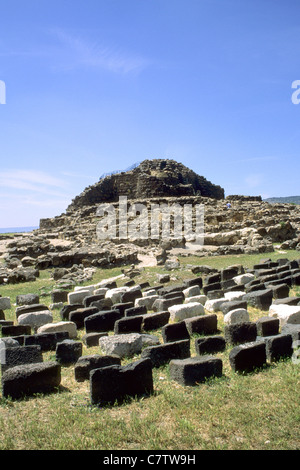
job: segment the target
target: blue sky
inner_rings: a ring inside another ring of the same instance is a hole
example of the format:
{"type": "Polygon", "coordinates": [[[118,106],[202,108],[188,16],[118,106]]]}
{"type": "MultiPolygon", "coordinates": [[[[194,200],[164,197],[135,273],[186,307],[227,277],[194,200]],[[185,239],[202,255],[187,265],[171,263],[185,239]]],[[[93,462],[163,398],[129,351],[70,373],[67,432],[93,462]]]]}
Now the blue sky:
{"type": "Polygon", "coordinates": [[[292,103],[292,83],[300,78],[300,4],[298,0],[27,0],[0,0],[0,80],[5,84],[6,102],[0,106],[0,227],[27,226],[38,225],[41,218],[62,214],[73,198],[86,187],[97,182],[101,174],[126,168],[145,159],[168,158],[177,160],[224,189],[226,194],[260,195],[264,197],[300,195],[299,173],[300,105],[292,103]]]}

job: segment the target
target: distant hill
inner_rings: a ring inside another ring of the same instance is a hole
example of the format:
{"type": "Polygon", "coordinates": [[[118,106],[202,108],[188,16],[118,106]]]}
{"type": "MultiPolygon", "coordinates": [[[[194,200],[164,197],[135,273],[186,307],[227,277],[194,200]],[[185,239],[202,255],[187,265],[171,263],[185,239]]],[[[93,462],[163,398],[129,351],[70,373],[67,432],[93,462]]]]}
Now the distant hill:
{"type": "Polygon", "coordinates": [[[264,201],[271,203],[287,203],[300,204],[300,196],[291,196],[287,197],[275,197],[264,199],[264,201]]]}

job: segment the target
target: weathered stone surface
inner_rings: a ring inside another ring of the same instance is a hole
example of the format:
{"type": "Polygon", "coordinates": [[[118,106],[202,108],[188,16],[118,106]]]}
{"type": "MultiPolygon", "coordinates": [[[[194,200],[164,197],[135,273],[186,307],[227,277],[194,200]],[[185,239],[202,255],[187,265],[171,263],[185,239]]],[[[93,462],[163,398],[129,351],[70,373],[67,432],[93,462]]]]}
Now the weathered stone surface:
{"type": "Polygon", "coordinates": [[[116,355],[121,358],[134,356],[136,354],[140,354],[143,348],[148,346],[155,345],[159,344],[159,340],[156,336],[152,335],[135,333],[131,333],[127,334],[123,334],[101,337],[99,340],[99,345],[103,353],[109,355],[116,355]]]}
{"type": "Polygon", "coordinates": [[[173,321],[181,321],[187,318],[193,317],[199,315],[204,315],[205,311],[203,305],[199,303],[195,302],[191,302],[191,303],[180,305],[174,305],[168,308],[168,310],[170,313],[170,320],[173,321]]]}
{"type": "Polygon", "coordinates": [[[226,342],[230,344],[238,344],[252,342],[256,340],[257,332],[257,328],[255,323],[247,321],[249,322],[229,324],[224,326],[224,334],[226,342]]]}
{"type": "Polygon", "coordinates": [[[105,298],[105,294],[99,294],[97,295],[92,295],[88,296],[83,299],[83,304],[85,308],[89,307],[92,303],[93,302],[97,301],[102,300],[105,298]]]}
{"type": "Polygon", "coordinates": [[[247,310],[243,308],[236,308],[238,309],[229,310],[229,312],[224,315],[224,322],[225,324],[229,324],[247,322],[249,321],[249,314],[247,310]]]}
{"type": "Polygon", "coordinates": [[[20,315],[27,313],[30,313],[35,312],[46,311],[50,309],[44,304],[32,304],[30,305],[16,307],[16,315],[17,319],[20,315]]]}
{"type": "Polygon", "coordinates": [[[142,298],[142,292],[140,286],[133,286],[135,287],[127,288],[129,289],[125,292],[122,292],[120,298],[120,302],[135,302],[137,299],[142,298]]]}
{"type": "Polygon", "coordinates": [[[282,326],[288,323],[291,324],[300,324],[300,306],[283,305],[279,304],[278,305],[272,304],[269,309],[269,316],[271,317],[278,318],[280,322],[281,327],[282,326]]]}
{"type": "Polygon", "coordinates": [[[150,360],[142,359],[125,366],[115,365],[94,369],[90,373],[90,393],[91,403],[94,405],[104,405],[109,404],[113,405],[117,402],[121,403],[126,397],[137,397],[153,394],[153,385],[152,368],[150,360]]]}
{"type": "Polygon", "coordinates": [[[244,273],[246,274],[243,274],[233,277],[234,282],[238,285],[244,285],[254,280],[255,278],[254,274],[248,273],[244,273]]]}
{"type": "Polygon", "coordinates": [[[16,297],[16,304],[19,306],[25,305],[38,304],[39,302],[39,296],[40,295],[28,293],[30,294],[26,294],[18,295],[16,297]]]}
{"type": "Polygon", "coordinates": [[[68,333],[70,339],[73,339],[77,337],[77,328],[75,323],[74,322],[66,321],[60,321],[62,322],[51,323],[44,325],[39,328],[38,327],[37,333],[55,332],[59,332],[64,331],[68,333]]]}
{"type": "Polygon", "coordinates": [[[11,309],[11,302],[9,297],[0,297],[0,310],[7,310],[11,309]]]}
{"type": "Polygon", "coordinates": [[[267,336],[271,336],[276,335],[279,333],[279,329],[280,323],[278,318],[271,318],[267,316],[265,316],[260,318],[256,321],[257,329],[257,335],[262,337],[267,336]]]}
{"type": "Polygon", "coordinates": [[[66,320],[69,321],[69,317],[70,313],[81,308],[82,308],[82,304],[73,304],[71,305],[65,305],[61,308],[60,312],[60,316],[62,320],[66,320]]]}
{"type": "Polygon", "coordinates": [[[195,339],[195,348],[196,352],[198,355],[207,354],[212,354],[225,351],[226,346],[226,342],[224,337],[219,335],[214,335],[216,336],[207,336],[195,339]]]}
{"type": "Polygon", "coordinates": [[[266,353],[266,345],[262,342],[248,342],[250,343],[243,344],[236,346],[230,351],[229,358],[230,365],[232,369],[236,372],[250,372],[257,368],[261,368],[265,365],[267,360],[266,353]]]}
{"type": "Polygon", "coordinates": [[[94,354],[92,355],[88,355],[79,357],[79,358],[75,364],[74,371],[76,381],[81,382],[89,379],[91,370],[109,366],[114,365],[121,365],[121,361],[119,357],[112,355],[108,355],[102,356],[98,354],[94,354]]]}
{"type": "Polygon", "coordinates": [[[124,312],[125,316],[126,317],[133,316],[142,315],[147,313],[147,307],[144,305],[139,306],[126,308],[124,312]]]}
{"type": "Polygon", "coordinates": [[[4,354],[2,350],[1,359],[2,363],[1,364],[1,371],[4,372],[9,369],[15,366],[31,363],[43,362],[43,358],[40,346],[34,345],[32,346],[27,346],[9,347],[4,349],[4,354]]]}
{"type": "Polygon", "coordinates": [[[63,332],[42,333],[26,336],[24,338],[24,346],[32,345],[36,345],[40,346],[42,352],[51,351],[55,351],[57,343],[66,339],[69,339],[69,336],[67,332],[63,331],[63,332]]]}
{"type": "Polygon", "coordinates": [[[66,339],[61,342],[57,343],[56,348],[56,361],[60,364],[64,365],[68,365],[75,364],[78,360],[82,353],[82,343],[78,341],[75,341],[71,339],[66,339]]]}
{"type": "Polygon", "coordinates": [[[220,297],[222,298],[211,299],[207,300],[204,305],[205,310],[206,310],[211,313],[220,311],[222,305],[226,302],[228,302],[226,298],[225,300],[225,297],[220,297]]]}
{"type": "Polygon", "coordinates": [[[139,316],[131,316],[122,318],[116,321],[114,325],[114,333],[118,335],[118,334],[131,333],[141,333],[143,321],[143,316],[141,315],[137,315],[139,316]]]}
{"type": "Polygon", "coordinates": [[[293,340],[291,334],[278,334],[278,335],[262,338],[266,345],[266,350],[267,358],[270,362],[274,362],[279,360],[285,358],[291,357],[293,353],[293,349],[292,344],[293,340]]]}
{"type": "Polygon", "coordinates": [[[280,299],[285,298],[289,296],[289,293],[290,287],[286,284],[272,285],[271,283],[269,284],[268,285],[268,289],[271,289],[273,293],[273,299],[280,299]]]}
{"type": "Polygon", "coordinates": [[[13,367],[5,372],[2,377],[2,393],[3,397],[15,399],[19,399],[25,396],[31,396],[37,393],[47,393],[54,392],[59,386],[61,382],[61,368],[59,364],[53,361],[43,363],[29,364],[13,367]]]}
{"type": "Polygon", "coordinates": [[[86,333],[93,332],[105,332],[114,330],[115,322],[123,317],[119,310],[107,310],[109,311],[104,311],[96,313],[90,315],[84,319],[84,325],[86,333]]]}
{"type": "Polygon", "coordinates": [[[205,305],[206,301],[208,300],[207,296],[201,294],[196,296],[190,297],[186,297],[184,301],[184,303],[189,303],[193,302],[202,303],[200,304],[205,305]]]}
{"type": "Polygon", "coordinates": [[[190,339],[190,336],[186,326],[186,323],[183,321],[180,322],[168,324],[162,327],[161,331],[164,343],[168,343],[169,342],[182,340],[186,339],[190,339]]]}
{"type": "Polygon", "coordinates": [[[219,377],[222,375],[222,371],[223,367],[221,359],[210,356],[205,356],[201,357],[195,357],[178,360],[172,360],[169,365],[170,377],[173,380],[185,386],[194,386],[212,377],[219,377]]]}
{"type": "Polygon", "coordinates": [[[272,303],[273,296],[273,292],[272,289],[263,289],[265,290],[250,292],[252,293],[245,294],[244,299],[248,304],[261,310],[266,311],[268,310],[272,303]]]}
{"type": "Polygon", "coordinates": [[[43,311],[30,313],[26,313],[21,315],[19,315],[18,320],[19,325],[29,325],[33,330],[37,330],[40,327],[45,324],[51,323],[53,321],[53,317],[49,310],[47,311],[43,311]]]}
{"type": "Polygon", "coordinates": [[[143,323],[142,327],[144,331],[147,331],[156,330],[162,327],[168,323],[170,318],[170,313],[167,311],[162,311],[164,312],[150,313],[143,315],[143,323]]]}
{"type": "Polygon", "coordinates": [[[195,285],[187,288],[183,290],[183,293],[185,297],[186,298],[201,295],[201,293],[199,285],[195,285]]]}
{"type": "Polygon", "coordinates": [[[184,320],[188,331],[190,335],[195,334],[208,335],[212,334],[217,333],[218,329],[217,328],[218,319],[216,314],[206,314],[200,316],[192,317],[184,320]]]}
{"type": "Polygon", "coordinates": [[[135,307],[145,306],[147,310],[152,310],[153,305],[156,300],[160,298],[159,297],[158,295],[151,295],[153,296],[148,296],[140,298],[137,298],[135,301],[135,307]]]}
{"type": "Polygon", "coordinates": [[[81,304],[83,307],[83,304],[84,298],[90,295],[90,290],[83,290],[79,291],[71,292],[68,294],[68,302],[70,305],[75,304],[81,304]]]}
{"type": "Polygon", "coordinates": [[[183,296],[177,296],[167,299],[156,299],[152,305],[152,310],[155,312],[163,311],[168,310],[171,306],[180,305],[183,303],[183,296]]]}
{"type": "Polygon", "coordinates": [[[98,308],[96,307],[83,307],[78,309],[77,309],[69,313],[69,321],[74,322],[76,325],[77,329],[83,329],[84,327],[84,320],[88,317],[94,314],[99,312],[98,308]]]}
{"type": "Polygon", "coordinates": [[[171,359],[182,359],[190,357],[190,340],[181,340],[168,343],[151,346],[147,347],[142,351],[141,356],[143,358],[149,358],[151,361],[153,367],[159,367],[163,365],[168,363],[171,359]]]}
{"type": "Polygon", "coordinates": [[[95,333],[97,332],[91,332],[93,333],[88,333],[83,335],[82,338],[83,343],[88,347],[92,347],[100,345],[99,344],[99,339],[104,336],[106,336],[109,334],[105,332],[95,333]]]}
{"type": "Polygon", "coordinates": [[[68,293],[70,292],[63,290],[55,290],[51,292],[51,299],[53,303],[63,302],[64,303],[68,301],[68,293]]]}
{"type": "Polygon", "coordinates": [[[2,336],[13,336],[30,335],[31,333],[31,327],[28,325],[3,325],[1,329],[2,336]]]}
{"type": "MultiPolygon", "coordinates": [[[[122,295],[123,293],[128,291],[129,289],[129,287],[125,286],[122,287],[110,289],[106,292],[105,297],[111,299],[112,303],[113,304],[118,303],[122,303],[127,302],[127,300],[125,301],[122,300],[122,295]]],[[[131,301],[133,300],[128,300],[131,301]]]]}
{"type": "Polygon", "coordinates": [[[228,301],[221,305],[220,310],[223,312],[224,316],[230,312],[230,311],[240,309],[247,310],[247,303],[245,300],[239,299],[241,300],[236,300],[228,301]]]}

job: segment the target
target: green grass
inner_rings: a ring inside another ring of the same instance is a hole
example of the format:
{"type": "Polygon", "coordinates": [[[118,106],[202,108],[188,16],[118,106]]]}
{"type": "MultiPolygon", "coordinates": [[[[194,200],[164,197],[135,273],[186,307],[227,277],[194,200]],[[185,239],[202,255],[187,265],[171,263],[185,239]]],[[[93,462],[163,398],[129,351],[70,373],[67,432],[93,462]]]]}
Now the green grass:
{"type": "MultiPolygon", "coordinates": [[[[298,450],[300,442],[299,412],[300,394],[299,389],[300,367],[289,359],[270,364],[262,369],[249,374],[237,374],[232,371],[229,364],[229,353],[231,348],[227,347],[225,352],[216,355],[223,360],[223,376],[194,387],[184,387],[170,380],[168,365],[153,370],[154,394],[142,399],[130,399],[120,406],[94,408],[90,403],[88,382],[79,383],[74,380],[74,367],[62,367],[61,388],[55,393],[14,401],[0,397],[0,427],[1,431],[0,450],[44,449],[49,450],[212,450],[257,450],[261,449],[298,450]]],[[[264,258],[286,257],[290,259],[300,259],[299,252],[289,252],[285,254],[274,253],[261,255],[199,258],[180,258],[182,266],[199,263],[219,268],[235,264],[241,264],[250,267],[264,258]]],[[[48,304],[52,303],[49,293],[54,284],[50,277],[51,271],[44,271],[36,282],[0,287],[1,296],[9,296],[14,304],[16,295],[23,293],[46,293],[39,301],[48,304]]],[[[152,284],[157,281],[157,273],[165,272],[162,267],[147,268],[135,279],[136,283],[147,280],[152,284]]],[[[120,268],[109,270],[98,270],[90,284],[121,273],[120,268]]],[[[178,280],[194,276],[189,269],[179,269],[169,274],[178,280]]],[[[263,313],[253,308],[249,308],[250,318],[254,322],[263,313]]],[[[100,352],[98,347],[89,348],[83,347],[83,354],[92,354],[100,352]]],[[[55,359],[55,352],[44,353],[44,361],[55,359]]],[[[224,326],[222,314],[218,314],[218,325],[222,334],[224,326]]],[[[15,320],[15,306],[5,316],[15,320]]],[[[54,310],[54,320],[60,321],[59,310],[54,310]]],[[[193,337],[191,343],[191,355],[195,354],[193,337]]],[[[298,288],[290,294],[300,293],[298,288]]],[[[138,355],[130,361],[139,359],[138,355]]],[[[79,340],[83,333],[80,329],[79,340]]],[[[151,332],[160,336],[160,332],[151,332]]]]}

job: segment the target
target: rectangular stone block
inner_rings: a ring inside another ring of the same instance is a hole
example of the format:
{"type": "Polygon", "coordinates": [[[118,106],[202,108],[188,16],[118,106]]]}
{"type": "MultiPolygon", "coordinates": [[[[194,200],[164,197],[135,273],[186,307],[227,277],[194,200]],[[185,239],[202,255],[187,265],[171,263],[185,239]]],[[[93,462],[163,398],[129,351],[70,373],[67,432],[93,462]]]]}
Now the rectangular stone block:
{"type": "Polygon", "coordinates": [[[291,334],[281,334],[270,337],[264,338],[266,346],[266,350],[267,358],[270,362],[274,362],[279,360],[285,358],[291,357],[293,353],[293,349],[292,344],[293,340],[291,334]]]}
{"type": "Polygon", "coordinates": [[[240,322],[242,323],[229,324],[224,326],[224,334],[226,342],[230,344],[238,344],[252,342],[256,340],[257,332],[257,328],[256,323],[252,322],[240,322]]]}
{"type": "Polygon", "coordinates": [[[115,365],[102,368],[95,369],[90,372],[90,393],[91,403],[94,405],[103,405],[121,403],[128,397],[140,397],[145,395],[147,396],[153,393],[153,382],[151,361],[148,359],[142,359],[126,366],[115,365]]]}
{"type": "Polygon", "coordinates": [[[275,335],[279,333],[279,328],[280,324],[279,319],[275,318],[266,317],[262,317],[258,319],[256,323],[257,327],[257,335],[262,337],[275,335]]]}
{"type": "Polygon", "coordinates": [[[84,307],[70,312],[69,315],[69,321],[74,322],[76,325],[77,329],[83,329],[84,327],[84,320],[88,317],[99,312],[98,308],[94,307],[84,307]]]}
{"type": "Polygon", "coordinates": [[[44,352],[51,351],[55,351],[57,343],[64,340],[69,338],[68,332],[53,332],[51,333],[40,333],[33,335],[28,336],[24,336],[24,346],[37,345],[41,347],[41,351],[44,352]]]}
{"type": "Polygon", "coordinates": [[[36,345],[32,345],[30,346],[23,346],[11,347],[5,348],[5,350],[1,352],[1,369],[2,373],[13,367],[30,363],[34,363],[43,362],[43,358],[40,346],[36,345]]]}
{"type": "Polygon", "coordinates": [[[31,327],[28,325],[6,325],[1,327],[2,336],[15,336],[30,335],[31,333],[31,327]]]}
{"type": "Polygon", "coordinates": [[[174,380],[184,386],[194,386],[199,384],[203,382],[212,377],[220,377],[222,374],[223,365],[221,359],[210,356],[205,356],[201,357],[197,357],[189,358],[181,360],[172,360],[169,365],[170,377],[173,381],[174,380]]]}
{"type": "Polygon", "coordinates": [[[106,355],[102,356],[98,354],[92,355],[80,356],[78,360],[75,364],[74,371],[76,381],[81,382],[87,380],[89,380],[90,374],[92,370],[113,365],[121,365],[121,360],[118,356],[114,355],[106,355]]]}
{"type": "Polygon", "coordinates": [[[82,342],[77,341],[68,339],[61,342],[57,343],[56,348],[56,361],[60,364],[68,366],[77,362],[79,358],[82,354],[82,342]]]}
{"type": "Polygon", "coordinates": [[[114,329],[115,322],[123,317],[119,310],[110,310],[108,311],[104,311],[91,315],[84,319],[84,324],[86,333],[93,332],[100,332],[113,331],[114,329]]]}
{"type": "Polygon", "coordinates": [[[141,356],[143,359],[147,358],[151,359],[152,367],[159,367],[169,362],[173,359],[184,359],[190,357],[190,340],[182,340],[178,341],[147,347],[142,351],[141,356]]]}
{"type": "Polygon", "coordinates": [[[10,298],[8,297],[0,297],[0,310],[7,310],[11,309],[11,305],[10,298]]]}
{"type": "Polygon", "coordinates": [[[83,305],[84,298],[91,295],[90,290],[86,289],[87,290],[75,291],[68,294],[68,302],[70,305],[75,304],[79,304],[83,305]]]}
{"type": "Polygon", "coordinates": [[[196,352],[198,355],[207,354],[213,354],[224,351],[226,347],[226,342],[224,337],[219,335],[214,335],[216,336],[207,336],[195,339],[195,348],[196,352]]]}
{"type": "Polygon", "coordinates": [[[49,393],[55,391],[60,384],[61,380],[61,368],[59,364],[50,361],[50,362],[32,364],[28,364],[20,366],[16,366],[6,371],[2,376],[1,385],[2,383],[2,393],[3,397],[15,399],[19,399],[27,396],[31,396],[38,393],[49,393]]]}
{"type": "Polygon", "coordinates": [[[186,322],[182,321],[180,322],[168,324],[162,327],[161,331],[164,343],[188,339],[190,339],[190,336],[185,323],[186,322]]]}
{"type": "Polygon", "coordinates": [[[250,372],[255,369],[263,367],[266,363],[267,358],[266,355],[266,347],[264,342],[252,342],[236,346],[230,351],[229,358],[230,365],[232,369],[236,372],[250,372]]]}
{"type": "Polygon", "coordinates": [[[162,327],[168,323],[169,322],[170,314],[168,311],[161,311],[163,312],[152,313],[148,313],[150,314],[143,315],[143,322],[142,329],[145,331],[149,331],[158,329],[162,327]]]}
{"type": "Polygon", "coordinates": [[[216,314],[208,314],[200,316],[192,317],[184,320],[190,335],[195,334],[208,335],[212,334],[217,333],[218,329],[217,328],[218,319],[216,314]]]}
{"type": "Polygon", "coordinates": [[[116,334],[131,333],[141,333],[142,325],[143,321],[143,317],[142,315],[138,315],[136,316],[131,316],[122,318],[116,321],[114,325],[114,333],[116,334]]]}

